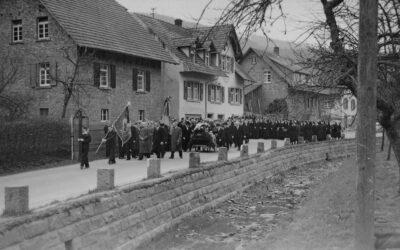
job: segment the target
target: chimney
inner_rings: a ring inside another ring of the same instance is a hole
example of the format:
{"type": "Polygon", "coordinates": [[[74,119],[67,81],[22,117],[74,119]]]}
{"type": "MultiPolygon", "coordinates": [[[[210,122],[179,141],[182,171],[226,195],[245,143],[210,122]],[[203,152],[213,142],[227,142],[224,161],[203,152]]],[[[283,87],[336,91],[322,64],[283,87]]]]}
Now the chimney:
{"type": "Polygon", "coordinates": [[[275,46],[273,52],[274,50],[275,55],[279,56],[279,47],[277,46],[275,46]]]}
{"type": "Polygon", "coordinates": [[[182,21],[183,23],[182,19],[175,19],[174,21],[176,26],[182,27],[182,21]]]}

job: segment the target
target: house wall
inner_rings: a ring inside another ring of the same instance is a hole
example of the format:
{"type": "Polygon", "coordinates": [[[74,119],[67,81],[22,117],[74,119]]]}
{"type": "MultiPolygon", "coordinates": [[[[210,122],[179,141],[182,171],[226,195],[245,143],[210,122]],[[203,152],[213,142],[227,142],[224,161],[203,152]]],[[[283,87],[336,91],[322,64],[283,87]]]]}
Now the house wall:
{"type": "Polygon", "coordinates": [[[240,64],[245,71],[254,79],[258,82],[262,84],[261,89],[262,93],[262,97],[260,101],[261,110],[265,113],[265,111],[268,107],[268,105],[276,99],[288,98],[288,86],[286,82],[266,63],[259,57],[257,57],[257,63],[253,65],[251,60],[253,56],[257,55],[251,51],[241,59],[240,64]],[[264,83],[264,72],[269,71],[271,72],[271,83],[264,83]]]}
{"type": "MultiPolygon", "coordinates": [[[[48,108],[50,117],[57,118],[61,117],[63,102],[63,87],[60,83],[50,88],[32,88],[30,84],[31,75],[30,71],[31,65],[42,62],[49,62],[53,73],[57,62],[57,74],[59,79],[66,80],[72,71],[72,64],[65,59],[63,49],[64,47],[73,60],[77,58],[77,46],[45,9],[40,5],[39,1],[3,0],[0,4],[0,41],[1,47],[0,54],[9,51],[12,56],[19,59],[18,63],[19,67],[18,81],[6,90],[28,95],[33,99],[28,113],[30,117],[39,117],[39,108],[48,108]],[[50,40],[46,41],[36,41],[37,30],[36,19],[41,16],[48,16],[50,40]],[[22,19],[23,27],[23,44],[11,44],[11,23],[13,19],[22,19]]],[[[131,119],[137,120],[139,111],[144,109],[146,118],[152,120],[161,118],[164,89],[161,77],[161,63],[113,53],[97,53],[86,55],[80,66],[79,80],[84,86],[85,91],[80,91],[80,94],[72,99],[68,107],[66,117],[69,118],[79,108],[83,109],[85,115],[89,117],[90,126],[95,125],[102,125],[100,118],[101,109],[109,109],[110,121],[114,120],[120,113],[127,102],[131,102],[130,111],[131,119]],[[102,89],[95,87],[93,83],[93,62],[112,64],[116,66],[116,88],[102,89]],[[151,91],[144,93],[138,93],[132,90],[132,68],[143,69],[151,72],[151,91]]]]}

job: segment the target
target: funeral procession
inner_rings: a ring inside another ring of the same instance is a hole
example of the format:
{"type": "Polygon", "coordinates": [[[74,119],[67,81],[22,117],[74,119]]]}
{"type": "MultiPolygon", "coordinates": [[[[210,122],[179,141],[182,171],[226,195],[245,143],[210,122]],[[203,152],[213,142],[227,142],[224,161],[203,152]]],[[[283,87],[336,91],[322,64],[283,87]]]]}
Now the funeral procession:
{"type": "Polygon", "coordinates": [[[400,2],[395,0],[105,0],[0,0],[0,250],[344,250],[400,249],[400,2]]]}

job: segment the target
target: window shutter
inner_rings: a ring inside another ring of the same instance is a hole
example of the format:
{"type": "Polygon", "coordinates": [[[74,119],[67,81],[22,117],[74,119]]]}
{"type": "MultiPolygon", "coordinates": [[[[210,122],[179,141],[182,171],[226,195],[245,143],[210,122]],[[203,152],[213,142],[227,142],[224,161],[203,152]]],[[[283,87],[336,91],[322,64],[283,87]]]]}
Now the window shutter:
{"type": "Polygon", "coordinates": [[[188,92],[187,94],[188,90],[187,87],[187,83],[188,82],[184,81],[184,100],[187,100],[188,92]]]}
{"type": "Polygon", "coordinates": [[[225,101],[225,88],[223,87],[221,87],[221,102],[224,103],[225,101]]]}
{"type": "Polygon", "coordinates": [[[242,89],[239,89],[239,93],[240,97],[239,96],[240,104],[244,103],[243,102],[242,89]]]}
{"type": "Polygon", "coordinates": [[[94,63],[93,66],[93,72],[94,86],[96,87],[100,87],[100,64],[98,63],[94,63]]]}
{"type": "Polygon", "coordinates": [[[30,69],[30,86],[33,88],[38,87],[38,77],[39,71],[38,64],[31,64],[29,65],[30,69]]]}
{"type": "Polygon", "coordinates": [[[235,61],[233,56],[231,59],[231,72],[234,73],[234,68],[235,70],[234,66],[235,68],[235,61]]]}
{"type": "Polygon", "coordinates": [[[138,70],[135,68],[133,68],[132,71],[132,87],[133,91],[137,91],[137,78],[138,70]]]}
{"type": "Polygon", "coordinates": [[[210,85],[208,85],[208,101],[211,101],[211,90],[212,86],[210,85]]]}
{"type": "Polygon", "coordinates": [[[149,92],[150,92],[150,86],[151,80],[150,71],[146,71],[146,77],[145,75],[146,80],[145,78],[146,82],[146,91],[149,92]]]}
{"type": "Polygon", "coordinates": [[[200,91],[199,95],[200,93],[200,101],[203,101],[203,91],[204,93],[203,88],[203,84],[201,83],[199,83],[199,89],[200,87],[199,93],[200,91]]]}
{"type": "Polygon", "coordinates": [[[58,66],[57,62],[54,62],[53,65],[50,65],[51,75],[52,79],[51,80],[51,86],[55,86],[57,85],[58,77],[58,66]]]}
{"type": "Polygon", "coordinates": [[[231,90],[233,88],[228,88],[228,103],[232,103],[232,100],[233,98],[231,90]]]}
{"type": "Polygon", "coordinates": [[[110,71],[110,82],[111,88],[116,88],[116,66],[114,65],[109,65],[110,71]]]}

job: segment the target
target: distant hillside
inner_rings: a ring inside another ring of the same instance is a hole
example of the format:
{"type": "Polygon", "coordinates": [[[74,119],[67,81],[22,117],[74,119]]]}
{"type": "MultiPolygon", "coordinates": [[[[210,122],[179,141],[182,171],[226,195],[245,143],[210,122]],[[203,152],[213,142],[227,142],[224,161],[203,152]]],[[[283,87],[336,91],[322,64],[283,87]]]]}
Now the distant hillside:
{"type": "MultiPolygon", "coordinates": [[[[175,19],[178,19],[178,17],[173,17],[165,15],[155,13],[154,16],[154,18],[164,21],[169,23],[174,24],[175,19]]],[[[184,20],[182,19],[183,20],[182,27],[187,28],[194,28],[196,27],[196,23],[197,22],[184,20]]],[[[152,14],[146,13],[138,13],[140,14],[152,17],[152,14]]],[[[207,27],[201,24],[198,24],[198,27],[207,27]]]]}

